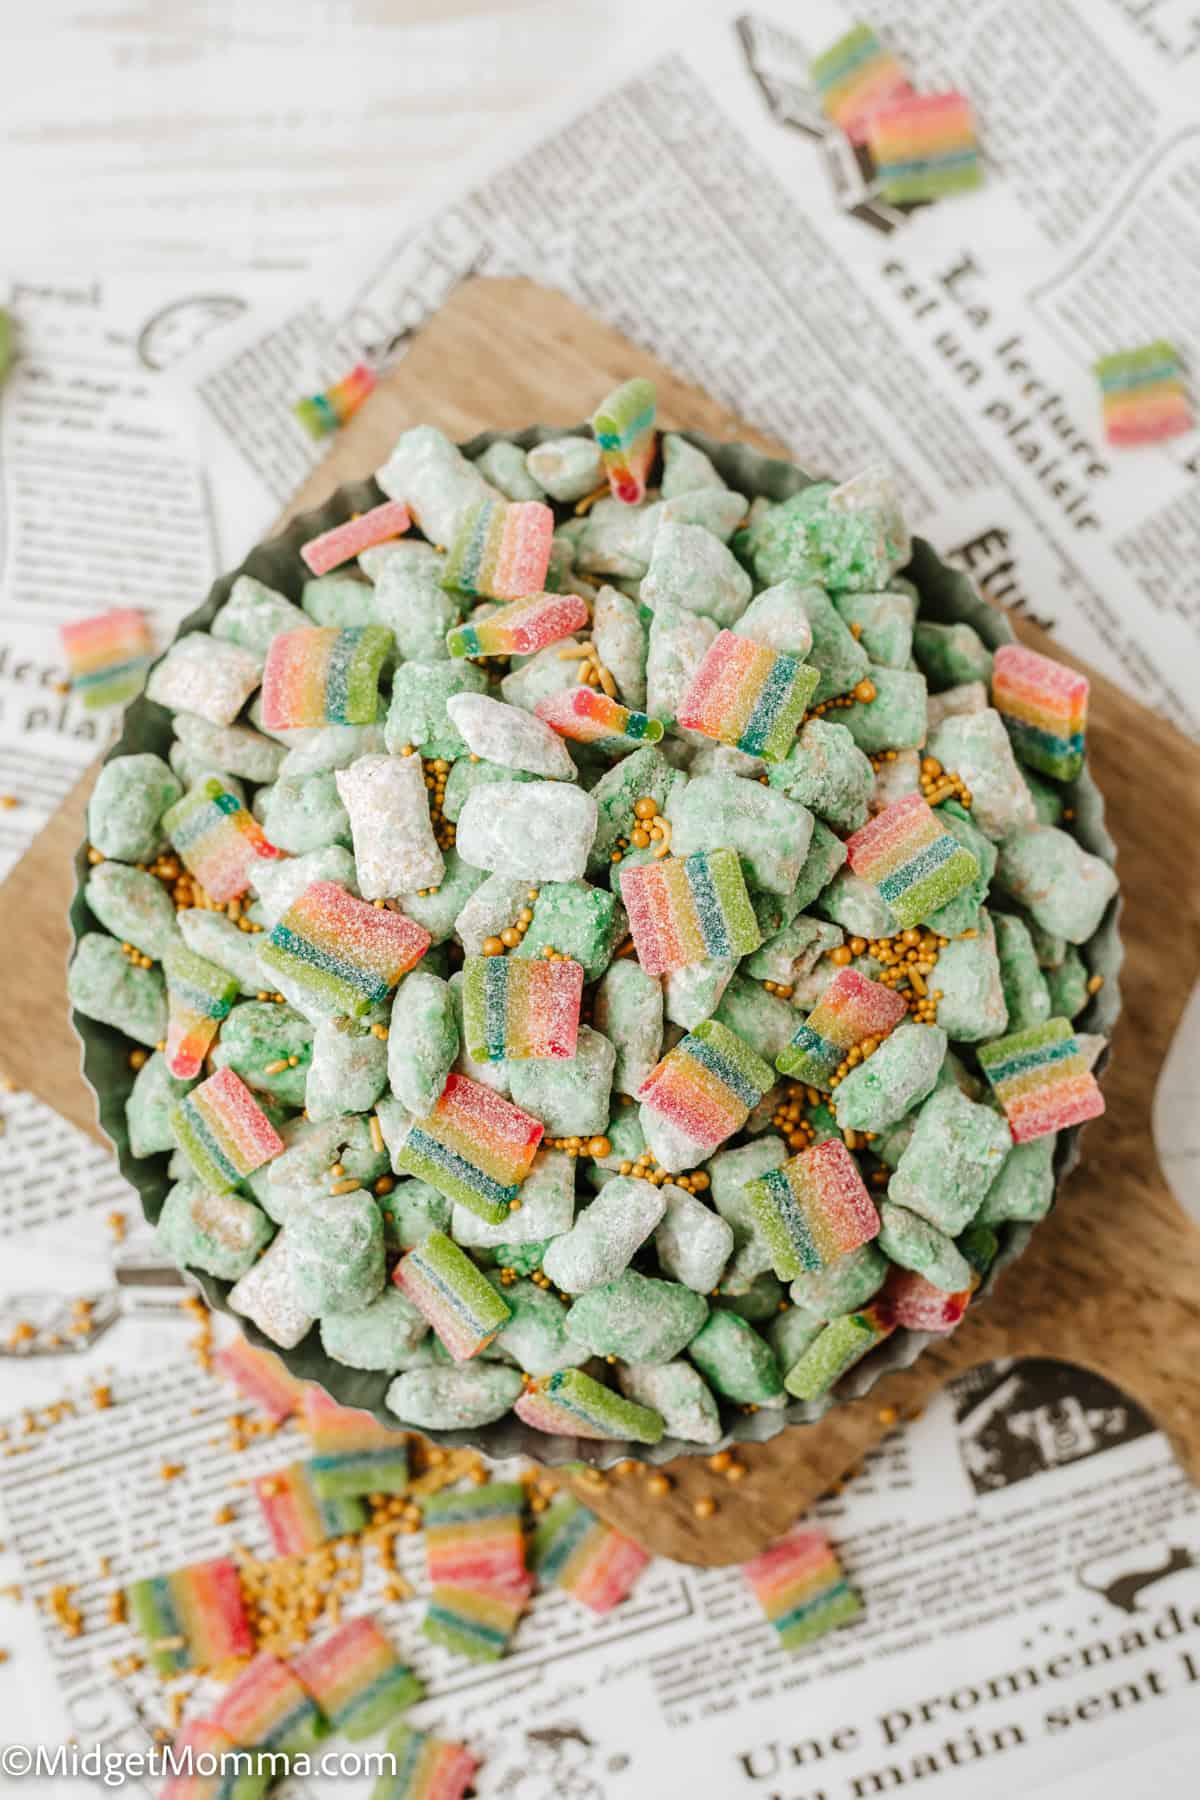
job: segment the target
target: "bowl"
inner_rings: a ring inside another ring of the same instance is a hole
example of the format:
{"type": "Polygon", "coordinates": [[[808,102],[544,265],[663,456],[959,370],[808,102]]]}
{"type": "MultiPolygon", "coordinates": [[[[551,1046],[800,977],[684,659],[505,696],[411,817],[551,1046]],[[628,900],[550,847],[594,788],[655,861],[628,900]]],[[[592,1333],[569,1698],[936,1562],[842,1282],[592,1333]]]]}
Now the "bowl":
{"type": "MultiPolygon", "coordinates": [[[[139,1194],[146,1220],[156,1222],[168,1190],[167,1153],[136,1159],[130,1151],[124,1108],[134,1077],[128,1062],[129,1043],[119,1032],[74,1012],[71,1019],[82,1046],[82,1072],[95,1097],[99,1121],[115,1150],[122,1173],[139,1194]]],[[[278,536],[254,548],[238,569],[216,581],[204,603],[182,621],[177,636],[208,628],[239,575],[253,576],[298,602],[304,574],[298,548],[311,538],[386,498],[374,479],[343,485],[319,508],[297,517],[278,536]]],[[[583,1460],[602,1468],[626,1458],[659,1465],[682,1455],[711,1454],[715,1447],[666,1437],[656,1446],[549,1436],[531,1429],[513,1415],[474,1430],[422,1434],[449,1447],[469,1447],[495,1458],[522,1455],[552,1466],[583,1460]]],[[[846,1375],[831,1393],[818,1400],[748,1414],[723,1406],[724,1444],[766,1441],[788,1427],[812,1423],[843,1400],[860,1398],[891,1370],[909,1367],[935,1337],[901,1327],[846,1375]]],[[[1015,638],[1009,620],[982,598],[965,575],[943,562],[928,543],[917,537],[906,573],[920,591],[922,615],[940,623],[968,622],[991,649],[1015,638]]],[[[275,1353],[298,1379],[318,1382],[341,1404],[371,1411],[381,1422],[397,1425],[383,1403],[392,1375],[351,1369],[327,1357],[315,1327],[294,1350],[280,1351],[248,1321],[237,1319],[248,1340],[275,1353]]],[[[686,430],[679,434],[705,452],[731,487],[750,498],[786,499],[818,478],[742,444],[722,443],[686,430]]],[[[1077,1022],[1080,1029],[1110,1035],[1119,1013],[1120,894],[1116,894],[1093,938],[1079,949],[1090,971],[1105,979],[1077,1022]]],[[[173,736],[171,713],[143,696],[129,706],[118,738],[105,759],[148,750],[166,758],[173,736]]],[[[1069,791],[1076,836],[1084,848],[1113,864],[1116,849],[1105,827],[1103,799],[1086,767],[1069,791]]],[[[1026,1250],[1036,1227],[1011,1220],[999,1228],[1000,1250],[974,1301],[978,1306],[1007,1267],[1026,1250]]],[[[534,426],[519,432],[484,432],[459,447],[472,461],[500,437],[525,449],[568,432],[587,433],[587,426],[534,426]]],[[[76,889],[70,912],[73,942],[95,927],[83,891],[89,867],[84,842],[76,855],[76,889]]],[[[1079,1127],[1059,1134],[1055,1157],[1056,1190],[1079,1159],[1079,1127]]],[[[229,1282],[189,1270],[212,1308],[228,1313],[229,1282]]],[[[1096,1069],[1101,1073],[1110,1055],[1106,1047],[1096,1069]]]]}

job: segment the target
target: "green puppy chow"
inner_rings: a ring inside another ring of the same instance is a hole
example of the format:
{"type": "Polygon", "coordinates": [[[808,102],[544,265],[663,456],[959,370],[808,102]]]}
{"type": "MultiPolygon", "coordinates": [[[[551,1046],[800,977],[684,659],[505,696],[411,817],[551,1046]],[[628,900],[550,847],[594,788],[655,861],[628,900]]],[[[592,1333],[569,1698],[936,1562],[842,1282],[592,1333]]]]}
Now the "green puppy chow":
{"type": "Polygon", "coordinates": [[[165,984],[161,969],[137,967],[125,956],[118,942],[102,933],[86,933],[79,941],[67,973],[67,993],[71,1006],[86,1017],[112,1027],[141,1044],[155,1049],[165,1038],[167,1026],[167,1004],[165,984]]]}
{"type": "Polygon", "coordinates": [[[305,580],[301,596],[301,605],[310,622],[323,627],[356,628],[375,624],[375,586],[355,572],[340,571],[305,580]]]}
{"type": "Polygon", "coordinates": [[[95,918],[112,936],[157,961],[180,939],[175,910],[164,884],[150,874],[116,861],[105,861],[89,870],[84,892],[86,901],[95,918]]]}
{"type": "Polygon", "coordinates": [[[552,499],[565,504],[582,499],[604,485],[606,480],[599,448],[593,437],[564,436],[538,444],[527,453],[526,464],[529,474],[552,499]]]}
{"type": "Polygon", "coordinates": [[[337,789],[334,771],[324,771],[306,776],[283,776],[271,787],[260,791],[256,799],[255,811],[270,842],[291,855],[298,856],[334,845],[349,848],[351,841],[350,821],[337,789]]]}
{"type": "Polygon", "coordinates": [[[944,624],[919,621],[913,633],[913,655],[933,689],[940,690],[976,681],[990,684],[992,669],[992,654],[974,629],[966,623],[944,624]]]}
{"type": "Polygon", "coordinates": [[[256,1204],[231,1194],[214,1194],[195,1182],[177,1182],[167,1194],[157,1222],[156,1237],[158,1245],[178,1266],[193,1268],[226,1280],[237,1281],[250,1270],[275,1233],[275,1227],[256,1204]]]}
{"type": "Polygon", "coordinates": [[[599,588],[594,602],[591,637],[601,664],[609,670],[616,684],[622,703],[635,710],[646,710],[646,666],[648,651],[648,632],[636,602],[607,583],[599,588]]]}
{"type": "Polygon", "coordinates": [[[511,502],[544,500],[546,491],[530,470],[526,452],[517,445],[504,439],[498,439],[482,452],[475,464],[480,473],[511,502]]]}
{"type": "Polygon", "coordinates": [[[524,1279],[505,1281],[501,1276],[488,1273],[488,1278],[510,1310],[511,1316],[498,1333],[489,1350],[511,1359],[525,1372],[536,1377],[550,1375],[561,1369],[577,1366],[588,1359],[588,1346],[569,1332],[571,1312],[557,1296],[532,1281],[524,1279]]]}
{"type": "Polygon", "coordinates": [[[529,658],[512,658],[510,672],[501,679],[500,693],[505,702],[533,711],[539,701],[575,686],[578,678],[578,662],[564,657],[561,652],[572,644],[578,644],[578,639],[570,639],[553,643],[529,658]]]}
{"type": "Polygon", "coordinates": [[[864,648],[872,664],[891,669],[903,669],[908,667],[912,651],[913,631],[917,607],[913,595],[902,591],[887,591],[876,593],[840,593],[833,596],[836,610],[864,648]]]}
{"type": "Polygon", "coordinates": [[[628,1268],[620,1276],[581,1295],[571,1306],[565,1318],[567,1332],[595,1355],[616,1356],[626,1363],[661,1363],[673,1360],[693,1339],[708,1316],[708,1304],[702,1296],[681,1283],[644,1276],[628,1268]]]}
{"type": "Polygon", "coordinates": [[[734,1244],[733,1230],[727,1221],[694,1194],[672,1183],[663,1183],[661,1189],[666,1205],[665,1213],[654,1234],[654,1243],[659,1265],[665,1274],[698,1294],[707,1295],[716,1287],[733,1252],[734,1244]]]}
{"type": "Polygon", "coordinates": [[[1066,953],[1059,965],[1047,971],[1046,978],[1051,1006],[1051,1016],[1073,1019],[1084,1009],[1090,997],[1088,970],[1075,946],[1067,945],[1066,953]]]}
{"type": "Polygon", "coordinates": [[[935,990],[942,995],[937,1004],[937,1019],[953,1042],[976,1043],[1005,1033],[1008,1017],[991,914],[981,908],[976,925],[940,950],[933,980],[935,990]]]}
{"type": "Polygon", "coordinates": [[[806,590],[797,582],[787,580],[763,590],[753,599],[733,628],[735,634],[765,645],[778,653],[789,655],[803,662],[808,660],[813,644],[813,631],[806,608],[806,590]]]}
{"type": "Polygon", "coordinates": [[[303,1106],[313,1050],[314,1027],[291,1006],[270,1002],[245,1001],[235,1006],[224,1021],[211,1057],[216,1068],[230,1067],[250,1088],[272,1095],[293,1106],[303,1106]]]}
{"type": "Polygon", "coordinates": [[[876,776],[868,759],[844,724],[816,718],[807,721],[784,761],[772,766],[768,773],[770,785],[800,803],[837,831],[853,832],[866,823],[869,803],[876,776]]]}
{"type": "Polygon", "coordinates": [[[765,1406],[782,1404],[783,1385],[772,1349],[751,1324],[734,1312],[719,1309],[711,1313],[687,1346],[688,1356],[714,1391],[732,1402],[765,1406]]]}
{"type": "Polygon", "coordinates": [[[357,875],[353,855],[345,845],[331,844],[302,854],[279,859],[264,860],[261,867],[254,871],[254,886],[259,896],[264,923],[270,930],[313,881],[328,881],[344,887],[353,894],[358,895],[357,875]]]}
{"type": "Polygon", "coordinates": [[[980,712],[947,718],[930,736],[926,751],[947,769],[961,776],[972,796],[971,817],[977,828],[997,842],[1034,824],[1034,808],[1028,787],[1013,754],[1008,734],[999,714],[990,707],[980,712]]]}
{"type": "Polygon", "coordinates": [[[660,1414],[664,1422],[666,1435],[688,1442],[710,1445],[719,1443],[723,1434],[717,1405],[711,1391],[697,1370],[683,1360],[663,1363],[618,1366],[617,1377],[622,1393],[629,1399],[660,1414]]]}
{"type": "Polygon", "coordinates": [[[348,1312],[327,1312],[320,1318],[319,1329],[323,1348],[334,1361],[355,1369],[385,1372],[398,1371],[427,1336],[429,1328],[423,1316],[397,1288],[389,1286],[364,1309],[348,1312]]]}
{"type": "Polygon", "coordinates": [[[720,629],[710,618],[660,599],[650,617],[646,669],[646,711],[669,727],[673,725],[679,705],[720,629]]]}
{"type": "Polygon", "coordinates": [[[364,726],[334,724],[296,729],[279,734],[289,744],[279,772],[284,777],[301,776],[349,767],[360,756],[382,753],[384,747],[382,724],[377,722],[364,726]]]}
{"type": "Polygon", "coordinates": [[[582,574],[639,580],[647,574],[661,521],[661,504],[650,498],[640,505],[632,506],[605,495],[590,509],[575,539],[575,569],[582,574]]]}
{"type": "Polygon", "coordinates": [[[614,1049],[613,1088],[618,1093],[633,1094],[653,1069],[662,1052],[664,1013],[663,989],[659,980],[646,974],[634,957],[620,957],[611,963],[597,984],[593,1012],[596,1028],[608,1038],[614,1049]]]}
{"type": "Polygon", "coordinates": [[[1114,870],[1100,858],[1083,850],[1072,836],[1054,827],[1037,826],[1013,834],[1001,844],[995,879],[998,888],[1022,904],[1042,928],[1078,946],[1093,936],[1118,885],[1114,870]]]}
{"type": "Polygon", "coordinates": [[[305,1093],[305,1107],[310,1120],[326,1120],[344,1111],[368,1113],[388,1084],[388,1043],[358,1023],[342,1016],[323,1019],[314,1030],[305,1093]]]}
{"type": "Polygon", "coordinates": [[[627,1267],[635,1253],[657,1227],[667,1204],[659,1187],[639,1178],[618,1176],[607,1183],[597,1198],[579,1212],[570,1230],[552,1241],[544,1257],[545,1273],[559,1290],[578,1295],[616,1279],[627,1267]]]}
{"type": "Polygon", "coordinates": [[[726,484],[707,454],[681,434],[663,433],[661,441],[663,469],[661,492],[665,500],[703,488],[724,489],[726,484]]]}
{"type": "Polygon", "coordinates": [[[199,630],[175,639],[150,672],[145,691],[146,697],[173,712],[183,710],[203,717],[216,726],[230,726],[259,684],[263,661],[261,656],[199,630]]]}
{"type": "Polygon", "coordinates": [[[1051,1134],[1027,1143],[1014,1145],[984,1198],[976,1217],[976,1223],[991,1226],[1009,1220],[1039,1221],[1049,1212],[1054,1196],[1054,1152],[1058,1134],[1051,1134]]]}
{"type": "Polygon", "coordinates": [[[877,887],[846,867],[840,867],[812,903],[817,911],[842,928],[849,935],[868,939],[894,936],[901,927],[890,908],[880,895],[877,887]]]}
{"type": "Polygon", "coordinates": [[[468,754],[466,745],[447,713],[446,703],[453,695],[466,693],[483,694],[487,688],[486,676],[478,667],[466,660],[446,661],[404,662],[396,670],[384,733],[386,750],[395,755],[410,747],[426,758],[454,759],[468,754]]]}
{"type": "Polygon", "coordinates": [[[216,613],[211,628],[213,638],[231,643],[264,659],[272,639],[279,633],[307,626],[310,622],[306,615],[283,595],[250,575],[239,575],[232,584],[228,598],[216,613]]]}
{"type": "Polygon", "coordinates": [[[888,1259],[874,1242],[869,1242],[841,1256],[823,1270],[801,1274],[792,1281],[789,1292],[794,1307],[811,1320],[825,1322],[858,1310],[874,1297],[885,1281],[889,1269],[888,1259]]]}
{"type": "Polygon", "coordinates": [[[992,918],[1007,1014],[1007,1031],[1014,1032],[1043,1023],[1051,1016],[1050,996],[1028,928],[1021,919],[1009,914],[995,913],[992,918]]]}
{"type": "Polygon", "coordinates": [[[161,827],[162,816],[182,795],[183,789],[167,764],[157,755],[141,753],[113,758],[102,766],[88,803],[88,835],[91,846],[107,858],[129,863],[150,862],[165,840],[161,827]]]}
{"type": "Polygon", "coordinates": [[[885,1038],[873,1055],[861,1062],[844,1077],[837,1090],[837,1115],[840,1126],[863,1132],[883,1132],[932,1094],[948,1045],[946,1032],[938,1026],[903,1022],[885,1038]]]}
{"type": "Polygon", "coordinates": [[[736,972],[723,992],[712,1016],[735,1032],[756,1054],[772,1065],[791,1040],[797,1025],[795,1013],[786,1001],[766,992],[759,983],[736,972]]]}
{"type": "Polygon", "coordinates": [[[465,1365],[417,1367],[402,1373],[388,1388],[385,1404],[401,1423],[423,1430],[465,1430],[485,1425],[507,1414],[524,1388],[523,1374],[519,1369],[475,1360],[465,1365]]]}
{"type": "Polygon", "coordinates": [[[258,964],[256,948],[259,933],[242,930],[225,915],[201,908],[184,908],[174,915],[182,940],[189,949],[234,977],[243,996],[255,996],[263,991],[263,978],[258,964]]]}
{"type": "Polygon", "coordinates": [[[429,932],[434,947],[446,943],[454,934],[457,921],[473,895],[486,881],[485,873],[469,865],[459,856],[457,850],[452,847],[443,851],[444,867],[443,874],[437,888],[400,895],[399,906],[406,916],[429,932]]]}
{"type": "Polygon", "coordinates": [[[449,1233],[451,1228],[452,1203],[429,1184],[417,1178],[400,1180],[391,1192],[380,1199],[379,1206],[384,1228],[386,1247],[390,1250],[406,1251],[422,1243],[433,1231],[449,1233]]]}
{"type": "Polygon", "coordinates": [[[171,1103],[183,1097],[195,1084],[193,1080],[181,1081],[172,1076],[163,1055],[157,1051],[146,1060],[138,1072],[125,1105],[125,1113],[131,1154],[137,1157],[153,1155],[174,1149],[174,1138],[169,1119],[171,1103]]]}
{"type": "Polygon", "coordinates": [[[387,1080],[396,1099],[418,1119],[430,1115],[444,1088],[459,1049],[459,1028],[453,994],[448,983],[419,965],[402,978],[393,999],[386,1049],[387,1080]]]}
{"type": "Polygon", "coordinates": [[[386,561],[376,580],[373,614],[374,621],[392,630],[399,659],[405,663],[437,663],[449,660],[446,635],[460,621],[463,612],[456,596],[441,586],[446,560],[427,545],[414,543],[398,547],[400,553],[386,561]]]}
{"type": "Polygon", "coordinates": [[[513,1101],[542,1122],[550,1136],[589,1136],[603,1133],[609,1117],[615,1058],[613,1046],[600,1032],[580,1025],[575,1056],[570,1059],[527,1059],[506,1064],[513,1101]]]}
{"type": "Polygon", "coordinates": [[[467,1208],[457,1204],[453,1208],[449,1232],[457,1243],[467,1248],[508,1249],[517,1244],[543,1244],[571,1230],[575,1212],[575,1162],[565,1151],[540,1148],[520,1189],[520,1205],[494,1226],[467,1208]]]}
{"type": "Polygon", "coordinates": [[[607,967],[615,944],[625,931],[625,913],[612,892],[581,880],[565,882],[547,881],[540,885],[537,899],[532,903],[533,917],[522,940],[513,953],[520,957],[541,957],[548,948],[583,965],[585,981],[595,981],[607,967]]]}
{"type": "Polygon", "coordinates": [[[856,700],[839,711],[839,722],[851,735],[859,749],[868,754],[890,749],[919,749],[925,742],[927,734],[926,686],[923,676],[905,670],[872,666],[867,673],[875,692],[871,701],[856,700]]]}
{"type": "Polygon", "coordinates": [[[844,934],[840,927],[829,922],[801,914],[746,958],[743,965],[747,974],[757,981],[773,981],[781,986],[793,985],[809,975],[827,953],[841,945],[844,934]]]}
{"type": "Polygon", "coordinates": [[[703,529],[726,545],[746,513],[745,497],[732,491],[707,488],[697,490],[662,501],[659,531],[666,524],[683,524],[703,529]]]}
{"type": "Polygon", "coordinates": [[[844,843],[819,818],[814,820],[809,849],[790,899],[796,914],[808,911],[817,899],[828,887],[848,859],[844,843]]]}
{"type": "Polygon", "coordinates": [[[502,782],[521,781],[532,781],[537,778],[526,771],[509,769],[505,766],[481,757],[465,756],[454,762],[447,778],[442,810],[446,820],[456,823],[469,794],[476,788],[502,782]]]}
{"type": "Polygon", "coordinates": [[[755,1324],[763,1324],[775,1316],[784,1301],[784,1285],[772,1271],[768,1270],[758,1275],[740,1291],[731,1293],[722,1288],[715,1300],[715,1305],[726,1309],[755,1324]]]}
{"type": "Polygon", "coordinates": [[[920,1216],[953,1238],[973,1219],[1012,1145],[1006,1120],[989,1106],[972,1103],[955,1086],[939,1089],[921,1108],[911,1140],[888,1184],[888,1199],[920,1216]]]}
{"type": "Polygon", "coordinates": [[[663,979],[664,1014],[670,1023],[690,1030],[713,1015],[737,967],[737,959],[732,957],[709,957],[668,972],[663,979]]]}
{"type": "Polygon", "coordinates": [[[781,1312],[764,1329],[764,1334],[775,1355],[778,1367],[784,1373],[791,1370],[824,1330],[826,1321],[809,1313],[800,1305],[791,1305],[781,1312]]]}
{"type": "Polygon", "coordinates": [[[381,1215],[373,1196],[361,1189],[347,1193],[318,1195],[289,1210],[286,1228],[291,1273],[298,1303],[317,1318],[330,1312],[352,1313],[366,1308],[383,1290],[385,1275],[384,1235],[381,1215]]]}
{"type": "Polygon", "coordinates": [[[672,853],[681,858],[706,849],[732,848],[738,851],[747,881],[757,888],[791,897],[810,849],[814,823],[811,813],[779,791],[731,775],[715,774],[698,777],[675,789],[667,800],[666,814],[672,829],[672,853]]]}
{"type": "Polygon", "coordinates": [[[201,717],[182,712],[175,715],[175,729],[177,742],[194,762],[221,773],[256,783],[270,782],[279,775],[288,754],[281,744],[246,726],[216,727],[201,717]]]}
{"type": "Polygon", "coordinates": [[[957,1293],[971,1286],[973,1268],[956,1246],[952,1238],[921,1216],[886,1198],[880,1207],[881,1229],[877,1242],[882,1251],[896,1264],[920,1274],[934,1286],[946,1292],[957,1293]]]}

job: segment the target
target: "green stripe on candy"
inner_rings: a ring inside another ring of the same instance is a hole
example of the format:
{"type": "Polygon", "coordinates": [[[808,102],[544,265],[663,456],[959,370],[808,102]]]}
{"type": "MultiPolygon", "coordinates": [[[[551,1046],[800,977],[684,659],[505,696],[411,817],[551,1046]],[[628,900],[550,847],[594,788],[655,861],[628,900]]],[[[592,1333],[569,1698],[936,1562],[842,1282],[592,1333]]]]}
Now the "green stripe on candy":
{"type": "Polygon", "coordinates": [[[747,1186],[746,1194],[762,1235],[770,1251],[775,1272],[782,1280],[792,1280],[802,1273],[819,1271],[824,1265],[804,1214],[794,1195],[788,1177],[780,1170],[772,1170],[747,1186]]]}
{"type": "Polygon", "coordinates": [[[788,1392],[803,1400],[815,1400],[827,1392],[841,1377],[889,1334],[892,1327],[883,1324],[878,1314],[869,1308],[839,1318],[828,1324],[786,1375],[784,1384],[788,1392]]]}
{"type": "Polygon", "coordinates": [[[774,1620],[773,1624],[785,1648],[792,1649],[816,1640],[837,1626],[858,1616],[862,1609],[861,1601],[842,1577],[831,1587],[812,1600],[802,1604],[774,1620]]]}
{"type": "Polygon", "coordinates": [[[414,1126],[395,1158],[397,1168],[427,1181],[447,1197],[459,1202],[488,1223],[499,1224],[509,1215],[511,1201],[519,1196],[519,1186],[502,1184],[419,1126],[414,1126]]]}
{"type": "Polygon", "coordinates": [[[959,893],[980,871],[974,855],[949,834],[945,833],[913,858],[877,884],[880,895],[890,907],[898,923],[904,928],[918,924],[959,893]]]}
{"type": "Polygon", "coordinates": [[[258,952],[260,962],[297,980],[317,997],[334,1004],[337,1010],[359,1017],[388,996],[388,983],[381,977],[373,978],[356,965],[319,947],[280,921],[258,952]]]}
{"type": "Polygon", "coordinates": [[[175,1644],[172,1648],[156,1649],[155,1645],[187,1637],[175,1608],[169,1579],[164,1577],[150,1577],[131,1584],[126,1588],[126,1600],[131,1619],[145,1641],[156,1673],[167,1675],[190,1666],[190,1657],[188,1643],[175,1644]]]}
{"type": "Polygon", "coordinates": [[[178,1148],[186,1155],[203,1185],[215,1192],[226,1192],[237,1186],[241,1178],[240,1173],[224,1152],[208,1125],[188,1096],[173,1104],[170,1110],[170,1126],[178,1148]]]}

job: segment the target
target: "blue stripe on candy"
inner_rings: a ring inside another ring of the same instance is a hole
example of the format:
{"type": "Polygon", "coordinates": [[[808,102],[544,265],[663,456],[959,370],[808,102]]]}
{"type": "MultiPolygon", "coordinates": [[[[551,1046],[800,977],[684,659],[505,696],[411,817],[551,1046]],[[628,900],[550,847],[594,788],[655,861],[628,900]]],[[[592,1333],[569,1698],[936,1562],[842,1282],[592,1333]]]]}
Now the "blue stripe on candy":
{"type": "Polygon", "coordinates": [[[787,1177],[779,1169],[767,1172],[761,1179],[779,1213],[781,1221],[803,1270],[807,1272],[818,1272],[824,1265],[807,1220],[796,1200],[787,1177]]]}
{"type": "Polygon", "coordinates": [[[1055,1064],[1061,1063],[1078,1054],[1077,1040],[1072,1036],[1066,1039],[1041,1045],[1034,1049],[1018,1053],[1001,1061],[983,1064],[991,1082],[998,1084],[1039,1068],[1049,1069],[1055,1064]]]}
{"type": "Polygon", "coordinates": [[[347,723],[349,688],[353,665],[362,641],[364,627],[347,627],[340,630],[332,646],[326,675],[325,690],[325,712],[331,722],[347,723]]]}
{"type": "Polygon", "coordinates": [[[697,916],[707,955],[732,955],[733,949],[723,911],[713,881],[707,853],[701,852],[684,859],[684,870],[695,906],[697,916]]]}
{"type": "Polygon", "coordinates": [[[881,179],[886,180],[930,173],[936,175],[973,167],[977,164],[978,157],[976,147],[970,147],[965,149],[930,157],[884,162],[879,165],[878,172],[881,179]]]}
{"type": "Polygon", "coordinates": [[[353,964],[318,947],[281,921],[271,931],[268,943],[295,960],[320,972],[340,980],[373,1002],[383,1000],[389,991],[388,984],[382,977],[374,978],[353,964]]]}
{"type": "Polygon", "coordinates": [[[537,1572],[543,1584],[556,1581],[593,1528],[594,1516],[580,1504],[558,1529],[550,1545],[538,1563],[537,1572]]]}
{"type": "Polygon", "coordinates": [[[767,741],[776,721],[791,695],[798,666],[792,659],[779,655],[772,666],[757,698],[745,730],[739,741],[739,747],[749,754],[759,754],[767,741]]]}
{"type": "Polygon", "coordinates": [[[705,1040],[690,1035],[677,1047],[703,1066],[727,1087],[736,1098],[749,1108],[753,1108],[761,1097],[760,1090],[724,1056],[705,1040]]]}
{"type": "Polygon", "coordinates": [[[960,849],[959,841],[948,832],[944,833],[876,884],[881,897],[887,902],[899,898],[918,882],[946,864],[960,849]]]}
{"type": "Polygon", "coordinates": [[[822,1072],[830,1072],[838,1067],[845,1053],[838,1046],[815,1030],[807,1022],[799,1026],[788,1047],[802,1056],[810,1059],[819,1066],[822,1072]]]}
{"type": "Polygon", "coordinates": [[[482,1198],[497,1206],[506,1206],[518,1195],[518,1184],[502,1185],[475,1165],[418,1126],[414,1126],[410,1131],[401,1154],[411,1150],[414,1155],[422,1157],[448,1176],[456,1178],[482,1198]]]}
{"type": "Polygon", "coordinates": [[[241,1178],[241,1173],[228,1157],[215,1137],[200,1110],[186,1097],[179,1105],[190,1129],[198,1140],[200,1149],[221,1176],[231,1183],[237,1183],[241,1178]]]}
{"type": "Polygon", "coordinates": [[[496,955],[485,962],[483,971],[485,1039],[489,1060],[504,1060],[507,1038],[509,971],[507,958],[496,955]]]}
{"type": "Polygon", "coordinates": [[[771,1622],[781,1635],[796,1626],[805,1623],[829,1609],[844,1598],[853,1596],[846,1579],[839,1579],[811,1599],[798,1605],[771,1622]]]}

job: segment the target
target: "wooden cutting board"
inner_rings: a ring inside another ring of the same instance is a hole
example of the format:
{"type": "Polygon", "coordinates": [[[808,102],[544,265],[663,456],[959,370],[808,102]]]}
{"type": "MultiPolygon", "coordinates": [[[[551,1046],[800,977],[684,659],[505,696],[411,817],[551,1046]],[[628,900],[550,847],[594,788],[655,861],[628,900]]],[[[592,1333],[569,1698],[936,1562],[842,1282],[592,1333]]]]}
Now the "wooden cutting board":
{"type": "MultiPolygon", "coordinates": [[[[1200,1237],[1167,1190],[1150,1139],[1151,1102],[1157,1076],[1200,965],[1200,748],[1093,673],[1089,752],[1119,850],[1125,909],[1124,1007],[1105,1084],[1107,1111],[1084,1135],[1084,1158],[1029,1250],[952,1336],[864,1399],[737,1454],[748,1472],[735,1487],[698,1456],[671,1465],[667,1493],[651,1495],[644,1472],[584,1481],[588,1503],[655,1551],[702,1564],[741,1561],[778,1534],[886,1433],[895,1417],[917,1411],[948,1378],[983,1360],[1043,1354],[1090,1365],[1124,1389],[1169,1433],[1188,1469],[1200,1477],[1200,1237]]],[[[580,421],[605,389],[638,372],[656,380],[663,423],[780,449],[566,299],[527,282],[474,280],[459,288],[306,482],[286,516],[319,505],[337,485],[374,471],[404,427],[431,421],[459,440],[482,429],[580,421]]],[[[100,1138],[63,994],[73,854],[83,834],[88,775],[0,889],[0,914],[6,934],[10,1026],[0,1059],[9,1077],[100,1138]]],[[[1022,637],[1071,663],[1072,658],[1018,622],[1022,637]]]]}

